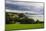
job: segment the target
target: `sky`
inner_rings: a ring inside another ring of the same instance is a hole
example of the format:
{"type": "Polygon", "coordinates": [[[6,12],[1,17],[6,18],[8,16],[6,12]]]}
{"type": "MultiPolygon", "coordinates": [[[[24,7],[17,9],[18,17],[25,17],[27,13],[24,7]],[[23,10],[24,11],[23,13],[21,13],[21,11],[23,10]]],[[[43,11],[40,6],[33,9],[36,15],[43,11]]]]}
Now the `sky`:
{"type": "Polygon", "coordinates": [[[6,12],[12,12],[21,13],[25,13],[26,17],[28,14],[28,17],[36,18],[42,21],[43,21],[43,17],[44,12],[42,11],[44,11],[43,7],[43,3],[30,2],[24,2],[11,0],[6,0],[5,9],[6,7],[6,12]],[[32,14],[33,16],[31,16],[32,14]],[[40,16],[38,16],[39,14],[40,16]],[[27,14],[26,15],[26,13],[27,13],[27,14]],[[30,15],[30,16],[29,17],[29,15],[30,15]],[[36,16],[34,16],[34,15],[35,15],[36,16]],[[42,16],[41,16],[41,15],[42,15],[42,16]]]}

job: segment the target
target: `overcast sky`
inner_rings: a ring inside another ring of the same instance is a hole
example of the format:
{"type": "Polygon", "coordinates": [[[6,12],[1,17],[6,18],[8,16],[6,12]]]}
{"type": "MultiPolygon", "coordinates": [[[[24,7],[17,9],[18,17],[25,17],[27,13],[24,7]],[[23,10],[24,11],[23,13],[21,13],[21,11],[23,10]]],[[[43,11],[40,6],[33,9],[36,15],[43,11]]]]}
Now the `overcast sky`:
{"type": "Polygon", "coordinates": [[[43,3],[35,3],[23,2],[18,2],[11,0],[6,0],[6,9],[14,11],[14,10],[17,11],[17,10],[20,11],[25,11],[23,10],[27,11],[31,11],[29,13],[33,12],[32,13],[34,12],[35,15],[36,13],[41,15],[42,13],[43,15],[43,3]]]}
{"type": "MultiPolygon", "coordinates": [[[[41,19],[42,18],[41,20],[43,20],[43,13],[44,15],[43,10],[44,12],[43,7],[43,3],[39,3],[29,2],[19,2],[12,0],[6,0],[6,6],[5,4],[6,8],[6,11],[9,12],[13,12],[22,13],[26,13],[24,12],[29,13],[28,15],[42,15],[41,19]]],[[[37,17],[38,17],[39,16],[37,16],[37,17]]]]}

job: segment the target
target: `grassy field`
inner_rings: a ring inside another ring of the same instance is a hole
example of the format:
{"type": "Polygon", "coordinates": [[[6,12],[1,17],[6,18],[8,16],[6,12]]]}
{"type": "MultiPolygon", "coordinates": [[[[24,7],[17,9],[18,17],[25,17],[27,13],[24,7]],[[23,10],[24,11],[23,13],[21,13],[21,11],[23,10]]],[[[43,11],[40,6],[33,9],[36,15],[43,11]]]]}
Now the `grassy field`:
{"type": "Polygon", "coordinates": [[[43,28],[45,26],[42,24],[6,24],[5,29],[6,30],[13,30],[24,29],[36,29],[43,28]]]}

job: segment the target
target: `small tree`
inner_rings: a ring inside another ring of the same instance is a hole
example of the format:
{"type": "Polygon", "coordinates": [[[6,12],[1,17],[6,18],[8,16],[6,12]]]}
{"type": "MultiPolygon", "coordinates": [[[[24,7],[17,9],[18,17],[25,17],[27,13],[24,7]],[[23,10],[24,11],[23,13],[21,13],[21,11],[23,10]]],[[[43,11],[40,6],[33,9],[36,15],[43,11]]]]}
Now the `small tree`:
{"type": "Polygon", "coordinates": [[[39,20],[37,20],[36,23],[39,23],[39,20]]]}

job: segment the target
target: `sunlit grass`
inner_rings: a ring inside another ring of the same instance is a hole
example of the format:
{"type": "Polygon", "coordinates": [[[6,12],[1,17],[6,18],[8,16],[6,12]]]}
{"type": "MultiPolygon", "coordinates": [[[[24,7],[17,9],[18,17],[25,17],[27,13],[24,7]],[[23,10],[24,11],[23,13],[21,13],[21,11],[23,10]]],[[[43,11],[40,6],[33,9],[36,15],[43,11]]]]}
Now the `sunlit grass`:
{"type": "Polygon", "coordinates": [[[43,28],[45,26],[42,24],[6,24],[6,28],[5,26],[6,30],[13,30],[24,29],[34,29],[43,28]]]}

